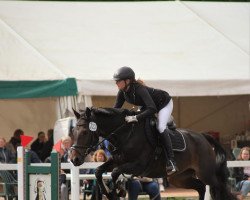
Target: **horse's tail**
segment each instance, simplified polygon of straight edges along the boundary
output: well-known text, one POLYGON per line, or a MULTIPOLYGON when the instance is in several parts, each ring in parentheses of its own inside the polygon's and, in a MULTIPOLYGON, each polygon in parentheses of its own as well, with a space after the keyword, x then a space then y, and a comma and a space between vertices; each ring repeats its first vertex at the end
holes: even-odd
MULTIPOLYGON (((226 199, 231 200, 236 199, 234 195, 232 195, 229 189, 228 184, 229 171, 227 167, 227 156, 226 152, 220 144, 211 136, 209 134, 203 133, 203 134, 206 139, 214 148, 215 153, 216 157, 216 175, 218 179, 219 184, 220 184, 219 188, 220 192, 220 197, 224 196, 223 197, 222 199, 226 199)), ((216 194, 218 189, 217 187, 210 186, 210 192, 212 196, 217 196, 216 194)))
POLYGON ((226 183, 229 175, 229 172, 227 168, 227 159, 225 150, 222 147, 213 137, 205 133, 203 133, 204 136, 207 140, 214 148, 214 149, 216 156, 216 172, 219 176, 220 174, 220 178, 223 183, 226 183))

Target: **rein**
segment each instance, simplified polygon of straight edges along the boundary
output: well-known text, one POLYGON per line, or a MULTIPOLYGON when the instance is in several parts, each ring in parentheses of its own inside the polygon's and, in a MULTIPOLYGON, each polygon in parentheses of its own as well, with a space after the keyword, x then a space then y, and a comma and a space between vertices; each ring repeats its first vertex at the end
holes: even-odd
MULTIPOLYGON (((127 125, 127 123, 123 123, 122 125, 117 128, 113 131, 111 131, 113 132, 97 144, 95 146, 89 147, 92 148, 96 148, 106 140, 107 140, 111 143, 110 144, 114 149, 111 151, 107 148, 105 146, 103 147, 111 153, 111 154, 117 151, 117 147, 110 142, 110 140, 111 140, 113 136, 117 135, 117 132, 125 126, 127 125)), ((129 136, 130 138, 131 133, 129 136)))
MULTIPOLYGON (((116 138, 112 136, 114 136, 118 135, 117 132, 122 128, 127 125, 129 124, 125 123, 123 124, 112 132, 110 135, 103 139, 100 143, 104 143, 103 142, 106 138, 110 143, 114 149, 113 151, 112 149, 112 152, 108 149, 105 147, 111 154, 117 151, 118 150, 117 146, 116 146, 110 142, 110 138, 111 139, 113 138, 111 137, 116 138)), ((126 142, 130 137, 134 131, 133 132, 134 124, 132 124, 132 130, 131 130, 126 138, 125 140, 124 138, 124 142, 126 142)))

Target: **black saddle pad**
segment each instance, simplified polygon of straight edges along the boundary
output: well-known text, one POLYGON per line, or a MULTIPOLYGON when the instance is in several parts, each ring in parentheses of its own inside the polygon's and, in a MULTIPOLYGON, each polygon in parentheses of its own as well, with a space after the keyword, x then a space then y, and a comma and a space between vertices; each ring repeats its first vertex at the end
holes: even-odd
MULTIPOLYGON (((170 137, 172 142, 172 146, 174 151, 184 151, 186 148, 186 144, 185 139, 181 130, 179 129, 175 129, 173 130, 169 129, 171 130, 170 137)), ((156 126, 152 126, 152 123, 150 123, 150 119, 146 119, 145 128, 146 131, 145 132, 147 138, 150 144, 154 147, 161 145, 160 143, 159 134, 160 134, 156 128, 156 126)))
POLYGON ((174 151, 184 151, 186 148, 186 144, 185 139, 183 135, 183 134, 180 129, 174 129, 176 130, 172 130, 171 129, 172 133, 170 133, 170 137, 172 142, 172 146, 174 151))

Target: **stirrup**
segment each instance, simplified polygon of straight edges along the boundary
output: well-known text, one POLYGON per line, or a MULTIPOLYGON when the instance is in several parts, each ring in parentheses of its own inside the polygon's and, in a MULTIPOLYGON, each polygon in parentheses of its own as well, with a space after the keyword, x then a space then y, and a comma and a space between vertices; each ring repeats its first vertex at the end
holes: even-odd
POLYGON ((171 160, 169 160, 170 165, 168 165, 166 166, 166 170, 168 175, 172 175, 174 173, 178 171, 177 167, 175 166, 171 160))

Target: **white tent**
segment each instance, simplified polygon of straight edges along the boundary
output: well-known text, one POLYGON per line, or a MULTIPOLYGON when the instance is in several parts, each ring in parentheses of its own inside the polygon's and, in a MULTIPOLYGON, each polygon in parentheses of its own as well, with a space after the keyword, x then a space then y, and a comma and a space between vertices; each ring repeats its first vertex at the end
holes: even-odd
POLYGON ((133 67, 136 73, 150 85, 168 90, 173 96, 193 96, 218 95, 249 94, 250 86, 249 44, 250 8, 250 3, 184 2, 179 1, 171 2, 38 2, 0 1, 0 28, 1 46, 0 63, 0 80, 32 80, 37 78, 37 73, 39 79, 53 79, 63 77, 76 77, 78 85, 78 91, 85 95, 115 95, 116 88, 112 80, 112 75, 117 68, 126 65, 133 67))
MULTIPOLYGON (((56 99, 50 98, 41 99, 40 97, 72 95, 77 93, 74 81, 68 77, 76 78, 79 93, 83 95, 116 95, 117 89, 112 80, 112 76, 116 69, 124 65, 131 66, 135 71, 138 77, 142 78, 148 85, 167 90, 173 96, 200 96, 239 95, 250 94, 250 61, 249 57, 250 13, 250 3, 194 2, 169 1, 162 2, 73 2, 0 1, 0 99, 38 97, 38 99, 6 100, 0 100, 0 107, 4 114, 0 115, 1 131, 10 133, 10 128, 23 124, 28 127, 35 123, 36 127, 35 131, 41 130, 40 121, 46 121, 42 127, 51 127, 56 118, 55 112, 52 108, 56 106, 56 99), (22 123, 16 124, 17 116, 22 123), (26 89, 32 86, 35 92, 26 89), (47 115, 51 120, 46 120, 47 115), (19 107, 12 106, 21 104, 19 107), (21 91, 21 95, 17 95, 21 91)), ((29 132, 34 132, 34 128, 29 128, 29 132)))
MULTIPOLYGON (((76 95, 77 91, 75 81, 74 79, 70 78, 60 70, 37 50, 26 40, 21 36, 8 24, 0 17, 0 36, 1 40, 0 45, 0 98, 3 99, 40 97, 65 96, 76 95)), ((1 4, 0 8, 2 8, 1 4)))

